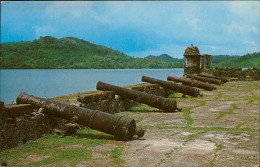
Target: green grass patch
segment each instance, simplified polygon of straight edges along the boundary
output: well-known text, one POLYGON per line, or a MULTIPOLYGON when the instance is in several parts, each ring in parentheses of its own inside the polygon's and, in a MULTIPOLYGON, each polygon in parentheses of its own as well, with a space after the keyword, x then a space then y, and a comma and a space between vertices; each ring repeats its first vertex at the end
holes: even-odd
POLYGON ((217 98, 216 96, 215 100, 218 100, 222 97, 223 93, 218 91, 217 98))
POLYGON ((208 130, 205 130, 201 131, 201 132, 189 135, 188 136, 184 142, 184 144, 185 144, 193 140, 199 136, 207 132, 208 132, 208 130))
POLYGON ((214 157, 210 162, 210 167, 215 167, 215 164, 217 156, 217 152, 225 148, 226 147, 221 144, 217 144, 215 149, 214 150, 214 157))
POLYGON ((233 110, 231 108, 229 111, 225 112, 220 112, 218 116, 217 115, 216 119, 220 119, 224 117, 225 115, 230 114, 234 114, 233 110))
POLYGON ((157 112, 160 111, 156 108, 151 107, 145 104, 141 104, 141 103, 129 109, 129 111, 141 112, 152 111, 156 112, 157 110, 157 112))
POLYGON ((191 109, 199 107, 204 105, 207 103, 204 101, 199 101, 199 104, 195 106, 190 107, 186 107, 182 109, 183 115, 184 118, 187 122, 186 126, 189 126, 193 124, 194 122, 193 118, 190 116, 191 112, 192 114, 191 109))
POLYGON ((256 94, 250 93, 252 96, 244 96, 243 99, 248 101, 247 104, 251 104, 255 101, 260 101, 260 97, 255 95, 256 94))
POLYGON ((137 123, 141 122, 143 119, 144 118, 136 118, 138 117, 133 118, 130 116, 126 114, 118 113, 113 114, 119 116, 120 116, 131 119, 134 119, 136 122, 137 123))
POLYGON ((125 163, 123 159, 121 157, 123 150, 123 143, 118 144, 112 151, 107 151, 106 154, 108 154, 110 158, 111 159, 113 164, 119 167, 120 167, 124 166, 124 162, 125 163))
POLYGON ((236 128, 240 128, 245 125, 249 123, 249 122, 256 121, 258 119, 256 118, 242 122, 238 123, 236 127, 236 128))
POLYGON ((34 141, 29 141, 25 144, 12 149, 6 150, 0 153, 1 158, 7 161, 8 166, 36 166, 52 164, 58 164, 58 166, 62 166, 66 164, 73 166, 82 161, 87 161, 91 159, 91 150, 90 148, 95 146, 104 144, 108 142, 108 139, 104 138, 110 136, 103 133, 86 128, 79 130, 75 136, 50 135, 45 135, 39 139, 34 141), (37 156, 40 160, 34 162, 26 159, 32 155, 37 156), (75 145, 77 147, 72 147, 75 145))

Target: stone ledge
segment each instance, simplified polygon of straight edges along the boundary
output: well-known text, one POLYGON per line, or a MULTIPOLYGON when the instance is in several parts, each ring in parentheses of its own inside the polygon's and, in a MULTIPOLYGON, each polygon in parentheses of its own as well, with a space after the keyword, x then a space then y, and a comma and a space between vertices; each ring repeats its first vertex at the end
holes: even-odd
POLYGON ((97 92, 95 93, 82 95, 78 96, 77 101, 81 102, 82 103, 88 103, 95 102, 106 99, 113 99, 115 98, 115 94, 113 92, 109 91, 105 91, 101 92, 97 92))
POLYGON ((3 112, 6 112, 8 116, 9 117, 13 118, 21 116, 27 114, 32 114, 30 113, 34 112, 34 110, 32 106, 33 105, 27 104, 19 104, 17 105, 5 105, 5 109, 4 107, 5 111, 3 112))

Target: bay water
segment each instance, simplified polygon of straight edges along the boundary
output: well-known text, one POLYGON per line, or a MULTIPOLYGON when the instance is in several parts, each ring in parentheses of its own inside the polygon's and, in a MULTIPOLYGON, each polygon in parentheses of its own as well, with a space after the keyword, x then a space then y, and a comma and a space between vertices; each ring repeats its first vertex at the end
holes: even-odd
POLYGON ((184 70, 183 68, 175 68, 173 69, 18 69, 20 70, 12 69, 4 69, 0 70, 0 101, 4 101, 6 104, 15 102, 17 97, 21 92, 25 92, 32 95, 45 98, 60 96, 68 94, 89 91, 96 90, 96 83, 100 81, 119 86, 124 86, 137 84, 142 83, 140 78, 144 75, 155 78, 167 81, 167 76, 182 77, 184 70))

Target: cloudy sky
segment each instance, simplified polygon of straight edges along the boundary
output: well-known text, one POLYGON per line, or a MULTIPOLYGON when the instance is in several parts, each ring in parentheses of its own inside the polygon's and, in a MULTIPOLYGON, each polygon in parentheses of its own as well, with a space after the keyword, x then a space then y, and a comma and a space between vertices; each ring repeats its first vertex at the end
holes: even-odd
POLYGON ((214 55, 220 54, 239 55, 260 51, 260 1, 245 2, 237 1, 215 1, 211 2, 205 1, 200 2, 198 1, 189 2, 185 1, 167 1, 161 2, 157 1, 139 2, 141 1, 109 2, 96 2, 92 1, 88 2, 81 1, 75 2, 48 1, 48 2, 41 1, 29 2, 24 1, 16 2, 7 1, 1 4, 1 42, 26 41, 30 41, 37 39, 41 36, 52 36, 57 38, 68 37, 75 37, 89 41, 93 43, 107 46, 121 51, 131 56, 138 57, 144 57, 148 55, 159 55, 165 53, 178 58, 182 58, 184 49, 191 44, 198 46, 202 55, 206 53, 214 55))

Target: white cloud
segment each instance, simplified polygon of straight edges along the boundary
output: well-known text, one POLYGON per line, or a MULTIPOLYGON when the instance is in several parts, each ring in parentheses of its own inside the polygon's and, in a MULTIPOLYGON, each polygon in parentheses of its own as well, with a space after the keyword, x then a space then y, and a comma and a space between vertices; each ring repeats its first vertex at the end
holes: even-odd
POLYGON ((35 37, 38 38, 41 36, 50 36, 54 34, 55 32, 55 30, 52 26, 48 25, 46 26, 35 26, 31 27, 35 30, 35 37))
MULTIPOLYGON (((157 43, 158 40, 158 48, 149 48, 145 50, 134 51, 127 54, 137 57, 143 57, 152 54, 157 55, 165 53, 174 56, 181 57, 186 46, 175 45, 178 43, 186 43, 190 45, 189 43, 200 44, 202 49, 211 54, 229 54, 228 51, 232 54, 241 50, 237 49, 234 45, 239 45, 246 52, 253 49, 259 50, 258 46, 260 45, 260 33, 259 29, 260 21, 260 2, 240 2, 236 1, 228 2, 178 2, 174 1, 168 2, 165 1, 161 2, 157 1, 153 2, 139 2, 135 1, 115 2, 111 1, 105 2, 93 2, 79 1, 75 2, 52 2, 46 9, 47 14, 54 17, 66 19, 67 16, 72 18, 78 19, 77 21, 83 22, 90 27, 95 27, 97 32, 109 29, 118 30, 118 31, 126 29, 152 35, 157 43), (250 41, 251 45, 247 44, 246 41, 250 41), (95 19, 95 23, 90 21, 95 19)), ((39 28, 38 32, 45 32, 39 28)))
POLYGON ((251 23, 255 23, 259 24, 260 16, 260 2, 258 1, 253 2, 247 1, 241 2, 243 1, 238 1, 234 2, 228 2, 228 6, 231 12, 235 15, 239 17, 239 19, 241 19, 246 20, 246 21, 251 23))

